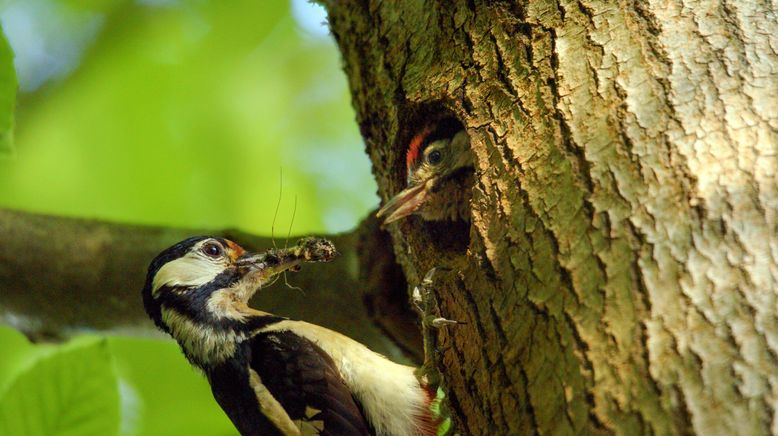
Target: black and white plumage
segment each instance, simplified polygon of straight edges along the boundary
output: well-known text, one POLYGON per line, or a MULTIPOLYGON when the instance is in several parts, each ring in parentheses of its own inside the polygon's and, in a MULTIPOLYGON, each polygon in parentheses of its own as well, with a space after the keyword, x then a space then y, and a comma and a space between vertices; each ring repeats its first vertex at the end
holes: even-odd
POLYGON ((244 435, 303 434, 344 435, 376 434, 385 435, 415 435, 434 434, 435 423, 430 411, 431 392, 414 374, 414 368, 394 363, 345 336, 322 327, 277 316, 248 307, 247 302, 256 290, 280 272, 297 266, 302 262, 327 261, 335 255, 334 249, 326 240, 309 238, 289 250, 271 250, 262 254, 248 253, 232 241, 220 238, 196 237, 181 242, 160 253, 150 265, 143 293, 145 309, 158 326, 176 339, 188 360, 203 371, 210 383, 214 397, 239 431, 244 435))

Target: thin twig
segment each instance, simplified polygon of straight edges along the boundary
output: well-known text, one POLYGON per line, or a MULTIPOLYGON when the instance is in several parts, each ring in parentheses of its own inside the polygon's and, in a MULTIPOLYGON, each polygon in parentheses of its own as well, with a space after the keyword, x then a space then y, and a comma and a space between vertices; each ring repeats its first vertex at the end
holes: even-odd
POLYGON ((274 249, 278 249, 277 248, 274 237, 274 229, 281 202, 282 196, 282 188, 283 180, 282 167, 279 167, 279 193, 277 203, 274 214, 273 220, 271 226, 271 239, 274 249))

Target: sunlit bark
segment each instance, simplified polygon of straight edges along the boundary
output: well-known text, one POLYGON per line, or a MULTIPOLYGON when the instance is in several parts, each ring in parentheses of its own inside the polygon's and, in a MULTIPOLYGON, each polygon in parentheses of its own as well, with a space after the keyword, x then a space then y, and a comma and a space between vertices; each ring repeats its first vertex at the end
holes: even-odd
POLYGON ((468 126, 477 163, 470 227, 453 229, 412 219, 390 226, 395 252, 411 284, 430 268, 444 264, 455 270, 440 277, 436 290, 445 316, 469 323, 442 333, 443 357, 441 366, 462 431, 475 434, 566 434, 601 431, 629 434, 659 433, 742 434, 777 432, 778 356, 778 176, 778 6, 774 2, 666 1, 629 2, 571 1, 488 2, 475 0, 406 2, 326 0, 331 28, 341 48, 359 122, 384 200, 404 187, 403 155, 406 142, 431 112, 450 111, 468 126))

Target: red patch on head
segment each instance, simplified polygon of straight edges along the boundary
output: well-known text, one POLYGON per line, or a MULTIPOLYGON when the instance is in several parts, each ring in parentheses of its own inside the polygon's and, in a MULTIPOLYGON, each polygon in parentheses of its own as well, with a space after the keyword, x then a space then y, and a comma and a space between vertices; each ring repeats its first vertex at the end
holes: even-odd
POLYGON ((229 240, 226 241, 229 251, 229 255, 233 261, 236 260, 245 254, 246 252, 242 247, 235 243, 229 240))
POLYGON ((432 132, 432 127, 428 126, 418 134, 414 136, 410 143, 406 156, 406 167, 410 169, 412 165, 416 162, 419 157, 420 150, 425 138, 432 132))

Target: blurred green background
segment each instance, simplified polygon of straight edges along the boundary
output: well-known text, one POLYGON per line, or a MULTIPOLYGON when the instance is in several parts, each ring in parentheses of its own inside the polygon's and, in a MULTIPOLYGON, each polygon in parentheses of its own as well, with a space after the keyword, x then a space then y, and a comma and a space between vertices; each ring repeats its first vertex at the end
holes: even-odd
POLYGON ((0 206, 65 215, 139 223, 219 228, 232 225, 256 233, 268 235, 279 190, 279 171, 283 169, 283 197, 277 225, 284 228, 290 221, 294 197, 299 198, 293 233, 348 231, 379 200, 355 122, 337 48, 321 22, 326 19, 321 8, 303 1, 217 1, 25 0, 3 3, 2 24, 15 53, 21 88, 17 112, 16 157, 0 160, 0 206))
MULTIPOLYGON (((19 82, 14 143, 10 152, 0 147, 0 207, 121 222, 203 228, 236 228, 269 236, 282 177, 283 193, 274 232, 284 237, 296 206, 292 235, 349 231, 379 200, 353 112, 337 49, 327 30, 323 8, 300 0, 211 0, 0 0, 0 22, 16 57, 14 62, 19 82)), ((10 328, 0 327, 0 434, 155 434, 236 434, 214 401, 203 377, 190 368, 172 341, 123 337, 82 337, 63 345, 32 345, 10 328)))

